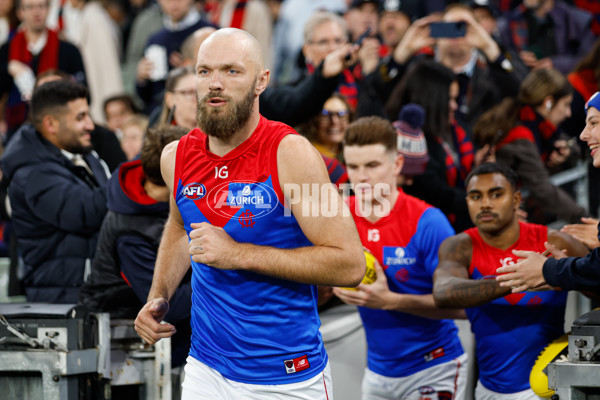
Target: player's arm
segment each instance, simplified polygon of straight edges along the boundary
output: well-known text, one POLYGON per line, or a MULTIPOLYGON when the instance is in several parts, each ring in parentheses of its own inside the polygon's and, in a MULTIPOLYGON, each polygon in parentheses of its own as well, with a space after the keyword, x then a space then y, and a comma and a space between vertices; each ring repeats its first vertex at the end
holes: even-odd
POLYGON ((139 313, 135 321, 135 328, 139 335, 147 342, 152 344, 162 338, 169 337, 176 331, 173 325, 160 323, 170 308, 168 303, 190 266, 190 260, 188 252, 188 241, 182 218, 173 197, 175 157, 178 142, 172 142, 164 148, 161 158, 161 173, 170 193, 170 213, 164 228, 157 256, 152 285, 148 297, 148 301, 139 313))
POLYGON ((304 234, 314 246, 286 249, 236 242, 221 228, 206 223, 192 224, 189 249, 194 261, 224 269, 241 269, 282 279, 311 284, 335 286, 356 286, 364 276, 366 265, 361 243, 353 220, 349 211, 334 186, 330 181, 321 156, 315 148, 304 138, 298 135, 288 135, 281 141, 277 155, 278 174, 281 187, 289 201, 291 210, 304 234))
POLYGON ((436 319, 465 319, 466 315, 462 309, 441 309, 436 307, 432 294, 422 294, 424 295, 396 293, 390 290, 385 273, 377 260, 374 262, 377 278, 372 284, 361 284, 353 291, 341 288, 333 288, 334 294, 344 302, 348 304, 375 309, 379 309, 403 312, 427 318, 436 319))
POLYGON ((510 288, 503 288, 493 279, 474 280, 469 278, 468 268, 471 262, 472 250, 472 243, 470 238, 465 232, 445 239, 439 250, 439 262, 434 275, 434 282, 433 297, 437 306, 443 308, 453 307, 458 308, 465 308, 479 306, 510 293, 510 288))

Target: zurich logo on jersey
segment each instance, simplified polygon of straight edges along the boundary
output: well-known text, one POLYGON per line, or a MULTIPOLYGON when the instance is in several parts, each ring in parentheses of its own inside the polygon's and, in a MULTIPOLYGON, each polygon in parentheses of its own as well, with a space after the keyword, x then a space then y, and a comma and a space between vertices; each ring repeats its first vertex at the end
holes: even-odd
POLYGON ((183 188, 181 194, 188 199, 193 200, 200 199, 206 195, 206 188, 203 184, 199 183, 190 183, 183 188))
POLYGON ((412 257, 406 254, 406 249, 402 247, 383 246, 383 263, 388 266, 403 266, 412 265, 416 263, 416 257, 412 257))

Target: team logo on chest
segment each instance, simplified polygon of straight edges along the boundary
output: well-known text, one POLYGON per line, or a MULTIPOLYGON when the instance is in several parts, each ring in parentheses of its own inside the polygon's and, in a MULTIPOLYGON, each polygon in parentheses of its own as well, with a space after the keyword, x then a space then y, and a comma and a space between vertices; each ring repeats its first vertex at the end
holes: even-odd
POLYGON ((397 247, 383 246, 383 261, 385 265, 390 266, 405 266, 414 265, 416 262, 416 257, 411 256, 407 254, 405 248, 397 247))
POLYGON ((182 189, 181 194, 188 199, 193 200, 197 200, 203 198, 206 194, 206 188, 203 184, 194 182, 187 185, 182 189))
POLYGON ((271 213, 275 209, 279 202, 277 195, 271 186, 270 181, 264 182, 231 181, 220 184, 211 189, 207 197, 209 206, 212 211, 222 216, 230 218, 237 214, 239 220, 243 227, 252 227, 256 219, 263 217, 271 213))

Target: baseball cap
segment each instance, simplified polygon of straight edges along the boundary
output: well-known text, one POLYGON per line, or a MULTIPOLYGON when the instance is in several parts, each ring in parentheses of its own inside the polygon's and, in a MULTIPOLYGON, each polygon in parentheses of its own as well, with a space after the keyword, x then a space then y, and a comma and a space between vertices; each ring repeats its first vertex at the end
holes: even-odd
POLYGON ((600 92, 595 92, 589 99, 586 103, 585 106, 586 116, 589 107, 593 107, 600 111, 600 92))
POLYGON ((410 12, 402 5, 406 2, 405 1, 399 0, 383 0, 380 4, 380 13, 387 12, 400 12, 405 14, 410 17, 410 12))
POLYGON ((398 135, 397 142, 397 147, 398 151, 404 158, 404 164, 401 171, 402 175, 418 175, 424 172, 429 159, 426 140, 422 128, 425 118, 425 111, 423 107, 417 104, 409 103, 402 107, 399 113, 397 121, 392 123, 395 128, 398 135))
POLYGON ((487 10, 492 17, 497 19, 498 18, 499 18, 501 14, 498 8, 488 0, 471 0, 466 4, 468 5, 474 10, 478 8, 487 10))

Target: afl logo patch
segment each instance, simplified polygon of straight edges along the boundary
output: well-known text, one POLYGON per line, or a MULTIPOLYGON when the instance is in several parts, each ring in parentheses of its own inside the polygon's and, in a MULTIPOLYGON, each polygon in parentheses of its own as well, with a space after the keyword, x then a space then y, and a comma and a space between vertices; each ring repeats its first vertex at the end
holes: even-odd
POLYGON ((193 200, 200 199, 206 195, 206 189, 204 185, 200 183, 191 183, 187 185, 182 189, 182 195, 188 199, 193 200))

